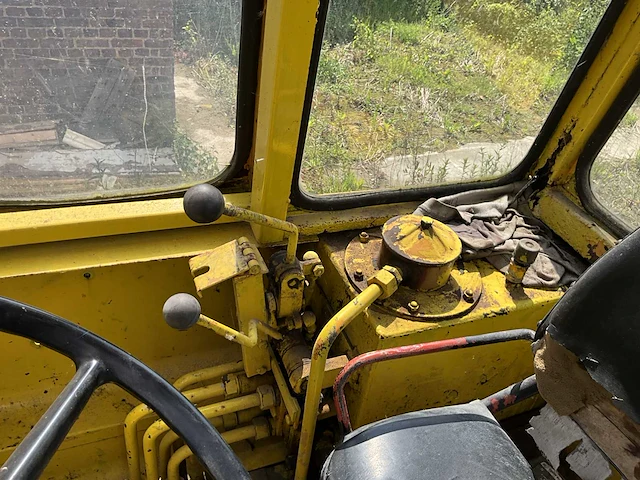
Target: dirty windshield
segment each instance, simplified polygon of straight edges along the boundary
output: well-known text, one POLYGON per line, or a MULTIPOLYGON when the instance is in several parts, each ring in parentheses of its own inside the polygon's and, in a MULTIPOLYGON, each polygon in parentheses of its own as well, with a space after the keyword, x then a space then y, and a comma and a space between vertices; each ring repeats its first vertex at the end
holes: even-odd
POLYGON ((234 151, 238 54, 240 38, 241 0, 46 0, 12 0, 0 2, 0 200, 73 200, 149 193, 181 187, 214 178, 230 164, 234 151))
POLYGON ((389 188, 414 187, 496 178, 512 170, 528 151, 609 2, 600 0, 333 0, 330 4, 323 40, 304 151, 300 183, 305 191, 318 194, 389 188))

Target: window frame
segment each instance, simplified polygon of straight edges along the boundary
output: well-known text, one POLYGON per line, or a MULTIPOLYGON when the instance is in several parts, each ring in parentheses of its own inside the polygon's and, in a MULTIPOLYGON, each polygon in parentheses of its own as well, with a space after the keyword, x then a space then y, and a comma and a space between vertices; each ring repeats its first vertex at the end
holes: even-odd
MULTIPOLYGON (((203 179, 201 183, 209 183, 216 186, 221 186, 230 181, 247 174, 246 164, 250 161, 250 154, 253 148, 260 61, 262 43, 263 15, 266 0, 243 0, 240 24, 240 41, 238 63, 238 79, 236 96, 235 147, 229 166, 215 178, 207 180, 203 179)), ((147 193, 123 194, 105 198, 96 198, 64 200, 48 200, 8 199, 0 200, 0 208, 7 207, 58 207, 99 204, 119 203, 132 201, 162 199, 180 196, 189 188, 185 186, 147 193)))
POLYGON ((300 183, 300 175, 319 61, 330 0, 320 0, 317 22, 298 143, 291 189, 291 203, 296 207, 317 211, 336 210, 391 203, 413 201, 422 201, 430 197, 438 197, 468 191, 505 185, 525 178, 553 135, 565 111, 605 42, 611 33, 626 3, 626 0, 612 0, 606 10, 562 89, 533 144, 521 162, 507 174, 491 180, 401 189, 370 190, 337 194, 314 195, 304 191, 300 183))
POLYGON ((601 222, 617 236, 624 237, 635 229, 621 219, 598 200, 591 188, 590 176, 592 167, 600 152, 640 94, 640 64, 638 64, 628 79, 610 108, 605 114, 588 141, 577 162, 576 169, 576 189, 580 200, 585 210, 601 222))

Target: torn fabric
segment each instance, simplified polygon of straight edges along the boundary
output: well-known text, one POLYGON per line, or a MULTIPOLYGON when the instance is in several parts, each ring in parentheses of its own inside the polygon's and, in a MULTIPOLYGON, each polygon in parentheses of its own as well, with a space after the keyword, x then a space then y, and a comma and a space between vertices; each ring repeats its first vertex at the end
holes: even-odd
POLYGON ((503 273, 507 272, 511 257, 519 240, 525 238, 533 239, 540 247, 540 253, 535 261, 525 274, 523 281, 524 287, 556 288, 571 284, 586 268, 583 262, 554 242, 552 232, 540 221, 530 216, 524 215, 514 208, 519 193, 525 186, 524 181, 513 184, 487 189, 470 191, 444 197, 428 199, 415 210, 413 214, 429 216, 446 224, 457 233, 463 244, 462 259, 469 260, 483 258, 503 273))

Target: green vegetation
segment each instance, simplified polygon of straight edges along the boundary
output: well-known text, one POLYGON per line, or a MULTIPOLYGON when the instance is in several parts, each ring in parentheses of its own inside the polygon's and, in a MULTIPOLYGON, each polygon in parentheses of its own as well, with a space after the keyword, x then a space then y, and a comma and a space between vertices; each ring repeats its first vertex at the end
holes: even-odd
POLYGON ((593 164, 590 175, 592 191, 605 208, 609 210, 632 228, 640 227, 640 132, 638 122, 640 111, 640 103, 636 102, 623 119, 593 164))
POLYGON ((193 180, 201 180, 204 178, 214 178, 219 172, 218 162, 216 157, 206 151, 199 145, 188 137, 180 127, 176 125, 174 133, 173 146, 174 159, 177 165, 184 176, 193 180))
MULTIPOLYGON (((433 163, 424 159, 425 152, 444 152, 472 142, 501 142, 536 135, 607 4, 604 0, 460 0, 447 6, 435 0, 334 0, 331 5, 317 77, 313 108, 306 141, 302 179, 305 188, 315 194, 385 187, 384 160, 394 156, 412 160, 402 163, 406 185, 424 185, 452 181, 449 160, 433 163)), ((479 179, 503 174, 509 165, 492 153, 474 161, 465 160, 458 178, 479 179)))

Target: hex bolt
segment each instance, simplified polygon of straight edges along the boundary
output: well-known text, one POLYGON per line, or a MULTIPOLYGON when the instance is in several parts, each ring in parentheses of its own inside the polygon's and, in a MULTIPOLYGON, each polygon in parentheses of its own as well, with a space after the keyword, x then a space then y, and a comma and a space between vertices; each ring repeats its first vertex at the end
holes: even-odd
POLYGON ((361 232, 359 235, 359 241, 362 243, 368 243, 370 239, 370 237, 368 233, 366 232, 361 232))
POLYGON ((469 303, 473 303, 474 301, 474 294, 473 290, 469 289, 466 289, 463 293, 463 300, 469 303))
POLYGON ((355 272, 354 276, 357 281, 360 281, 364 280, 364 274, 362 270, 360 269, 356 269, 355 272))
POLYGON ((317 265, 313 267, 312 273, 314 277, 318 278, 324 274, 325 270, 324 266, 322 265, 317 265))
POLYGON ((414 301, 409 302, 408 307, 409 311, 413 313, 417 313, 420 307, 420 306, 418 302, 414 300, 414 301))
POLYGON ((277 405, 277 398, 274 390, 272 386, 268 385, 262 385, 257 388, 256 393, 258 393, 260 398, 260 407, 263 411, 271 408, 277 405))

